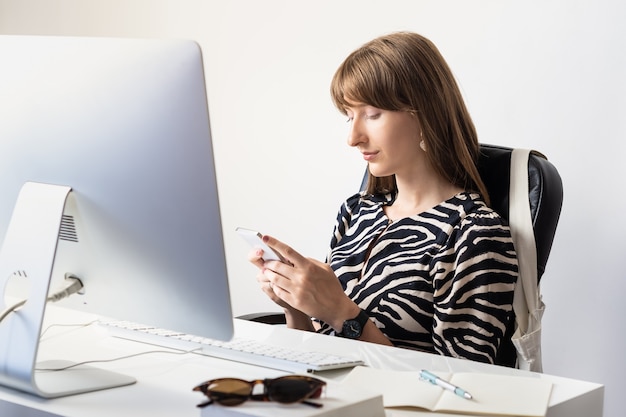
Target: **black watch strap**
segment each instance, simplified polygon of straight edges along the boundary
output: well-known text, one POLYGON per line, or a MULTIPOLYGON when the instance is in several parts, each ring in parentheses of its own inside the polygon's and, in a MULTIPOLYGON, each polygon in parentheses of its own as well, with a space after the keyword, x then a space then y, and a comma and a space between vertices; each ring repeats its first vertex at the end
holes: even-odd
POLYGON ((338 334, 339 336, 352 339, 359 339, 361 336, 364 328, 369 318, 369 317, 365 311, 361 309, 359 313, 355 318, 344 321, 341 333, 338 334))

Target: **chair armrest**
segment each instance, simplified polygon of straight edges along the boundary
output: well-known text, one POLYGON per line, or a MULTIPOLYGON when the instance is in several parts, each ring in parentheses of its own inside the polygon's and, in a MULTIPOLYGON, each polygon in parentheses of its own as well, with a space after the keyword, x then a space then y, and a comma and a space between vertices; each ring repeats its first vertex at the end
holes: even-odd
POLYGON ((286 324, 286 319, 284 313, 268 312, 258 312, 242 315, 235 318, 246 320, 249 321, 258 322, 262 323, 275 325, 286 324))

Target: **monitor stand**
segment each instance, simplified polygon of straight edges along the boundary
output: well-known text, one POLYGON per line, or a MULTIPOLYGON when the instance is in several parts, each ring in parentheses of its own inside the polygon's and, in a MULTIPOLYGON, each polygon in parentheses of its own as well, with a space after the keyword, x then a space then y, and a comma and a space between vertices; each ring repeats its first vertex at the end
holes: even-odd
MULTIPOLYGON (((66 200, 72 188, 65 186, 26 182, 20 191, 0 254, 0 289, 4 294, 10 277, 17 275, 29 281, 27 301, 20 309, 8 315, 0 324, 0 384, 45 398, 52 398, 77 394, 132 384, 137 381, 130 376, 82 365, 59 371, 36 370, 65 368, 72 363, 64 361, 51 361, 37 364, 36 360, 60 227, 66 200)), ((4 296, 0 300, 0 312, 8 307, 4 296)))

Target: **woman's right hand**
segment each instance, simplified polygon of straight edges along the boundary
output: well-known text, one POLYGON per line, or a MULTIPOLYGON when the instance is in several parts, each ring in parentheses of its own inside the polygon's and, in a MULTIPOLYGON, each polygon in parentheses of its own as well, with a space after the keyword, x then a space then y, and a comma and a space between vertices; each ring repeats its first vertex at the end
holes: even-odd
POLYGON ((263 249, 253 249, 248 255, 248 260, 260 270, 256 277, 262 291, 275 303, 287 311, 286 312, 293 310, 295 312, 297 311, 274 293, 271 282, 264 276, 264 266, 263 253, 264 255, 263 249))
POLYGON ((265 262, 263 259, 263 249, 254 249, 249 253, 248 258, 251 263, 259 268, 259 272, 257 275, 257 280, 262 290, 271 300, 282 308, 285 314, 286 322, 288 327, 305 330, 314 331, 310 317, 299 310, 293 307, 276 295, 271 283, 264 274, 265 267, 264 266, 265 262))

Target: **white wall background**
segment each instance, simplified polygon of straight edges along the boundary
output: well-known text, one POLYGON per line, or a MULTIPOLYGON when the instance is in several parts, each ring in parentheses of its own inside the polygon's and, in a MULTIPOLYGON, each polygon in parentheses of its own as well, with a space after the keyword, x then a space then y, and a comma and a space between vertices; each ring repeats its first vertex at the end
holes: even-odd
POLYGON ((622 261, 626 255, 625 196, 622 183, 626 175, 626 35, 626 5, 618 0, 405 0, 358 0, 302 2, 283 0, 226 0, 0 0, 0 33, 179 38, 197 39, 204 52, 227 255, 235 314, 276 309, 256 290, 255 271, 244 259, 249 248, 232 232, 237 225, 254 227, 285 240, 304 253, 317 258, 324 258, 337 208, 345 197, 357 189, 364 167, 359 155, 345 144, 345 119, 333 108, 328 91, 331 76, 343 57, 365 41, 390 31, 411 30, 424 34, 437 44, 457 76, 483 142, 541 149, 560 170, 566 191, 563 212, 542 289, 548 309, 544 319, 544 368, 549 373, 606 384, 605 416, 623 416, 621 392, 625 390, 626 360, 622 357, 625 343, 626 283, 622 261))

